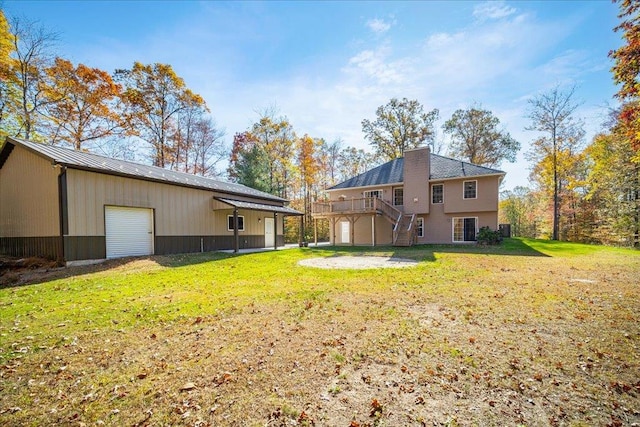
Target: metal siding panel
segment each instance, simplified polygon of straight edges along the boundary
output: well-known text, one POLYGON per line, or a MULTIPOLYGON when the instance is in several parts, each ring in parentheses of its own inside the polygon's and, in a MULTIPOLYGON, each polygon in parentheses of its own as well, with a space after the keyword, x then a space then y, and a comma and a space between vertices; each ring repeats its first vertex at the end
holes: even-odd
POLYGON ((58 181, 57 176, 60 169, 52 167, 49 162, 17 145, 13 150, 0 171, 0 228, 0 237, 25 237, 58 236, 60 231, 58 200, 58 181))
POLYGON ((105 245, 105 236, 65 236, 64 240, 65 260, 70 261, 92 259, 102 259, 106 258, 105 245))
POLYGON ((113 258, 127 256, 136 256, 153 254, 153 218, 152 209, 105 206, 105 213, 106 245, 106 254, 107 258, 113 258))
POLYGON ((56 236, 50 237, 0 237, 0 253, 5 255, 17 257, 28 257, 33 256, 53 259, 57 258, 58 249, 60 237, 56 236))

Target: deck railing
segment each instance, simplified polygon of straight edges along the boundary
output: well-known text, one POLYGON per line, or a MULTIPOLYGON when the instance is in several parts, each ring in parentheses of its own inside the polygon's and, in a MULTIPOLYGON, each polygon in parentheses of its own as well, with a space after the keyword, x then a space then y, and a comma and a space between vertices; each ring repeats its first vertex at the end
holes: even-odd
POLYGON ((320 216, 329 214, 352 213, 375 213, 380 212, 392 221, 396 223, 403 213, 387 202, 376 197, 366 197, 364 198, 358 198, 320 202, 314 202, 312 205, 312 215, 320 216))

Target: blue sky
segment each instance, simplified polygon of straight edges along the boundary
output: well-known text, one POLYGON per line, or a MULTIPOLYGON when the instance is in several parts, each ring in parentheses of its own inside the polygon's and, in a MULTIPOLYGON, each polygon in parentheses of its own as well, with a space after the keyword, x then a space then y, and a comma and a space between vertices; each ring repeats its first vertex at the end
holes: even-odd
POLYGON ((617 25, 617 6, 609 1, 518 1, 514 2, 430 1, 393 2, 301 1, 229 2, 205 1, 0 1, 6 16, 23 16, 61 34, 57 54, 73 61, 109 71, 131 67, 134 61, 170 63, 191 89, 204 97, 217 123, 226 130, 228 144, 234 133, 244 131, 265 109, 275 107, 281 115, 287 115, 297 133, 333 140, 340 137, 347 145, 370 149, 360 129, 363 118, 375 119, 375 109, 393 97, 416 99, 427 109, 439 108, 438 140, 445 140, 440 127, 456 110, 477 103, 492 111, 523 147, 516 164, 504 163, 501 168, 507 172, 506 189, 528 184, 529 165, 524 156, 536 134, 523 130, 527 125, 527 99, 554 86, 576 86, 575 100, 582 103, 577 115, 585 120, 588 140, 598 131, 610 107, 616 106, 608 52, 621 44, 620 36, 611 30, 617 25))

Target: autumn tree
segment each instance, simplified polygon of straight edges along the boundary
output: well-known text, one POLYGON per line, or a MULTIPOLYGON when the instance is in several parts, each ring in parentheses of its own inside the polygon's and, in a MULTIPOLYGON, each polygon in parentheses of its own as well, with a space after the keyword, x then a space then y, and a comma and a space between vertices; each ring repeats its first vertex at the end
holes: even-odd
POLYGON ((48 143, 55 144, 61 142, 68 144, 76 150, 83 149, 85 143, 117 134, 121 124, 121 115, 115 110, 120 98, 120 86, 114 83, 110 75, 105 71, 80 64, 75 67, 70 61, 60 58, 56 58, 54 65, 45 70, 48 78, 43 86, 45 105, 42 112, 48 120, 44 127, 48 143))
POLYGON ((489 111, 475 106, 465 110, 460 109, 455 111, 450 119, 446 121, 443 127, 445 133, 451 135, 450 153, 453 157, 468 161, 471 163, 491 167, 498 167, 504 159, 513 163, 520 148, 519 142, 512 138, 508 132, 500 127, 500 120, 489 111))
POLYGON ((268 111, 260 115, 259 120, 252 125, 249 131, 251 137, 258 149, 264 153, 268 175, 268 192, 283 198, 287 198, 289 186, 291 182, 294 154, 294 143, 296 136, 290 123, 286 117, 277 117, 273 111, 268 111))
POLYGON ((199 96, 186 87, 184 80, 176 74, 170 65, 158 63, 147 65, 135 62, 131 69, 122 69, 116 70, 115 75, 117 81, 123 84, 124 88, 122 97, 127 109, 126 117, 129 131, 151 145, 152 149, 152 161, 155 166, 165 167, 170 165, 176 149, 170 144, 169 137, 175 125, 176 116, 181 112, 189 108, 198 108, 206 109, 205 101, 199 96))
POLYGON ((321 188, 325 189, 338 183, 340 175, 339 173, 340 157, 340 153, 343 148, 343 142, 341 139, 337 139, 330 143, 323 140, 318 148, 319 152, 319 183, 321 188))
POLYGON ((9 111, 10 105, 9 100, 11 87, 9 80, 11 76, 11 71, 13 59, 10 55, 13 50, 12 38, 9 24, 2 10, 0 10, 0 137, 6 134, 6 129, 9 116, 9 111))
MULTIPOLYGON (((588 192, 585 198, 594 211, 594 227, 593 236, 597 241, 608 244, 640 246, 640 175, 637 169, 637 163, 632 161, 633 153, 633 148, 628 142, 628 138, 623 124, 616 123, 612 128, 595 136, 592 142, 585 151, 591 165, 588 178, 588 192)), ((615 113, 618 118, 620 113, 615 113)))
POLYGON ((439 115, 438 109, 434 109, 427 113, 423 111, 423 106, 416 100, 401 99, 393 98, 390 102, 376 110, 376 121, 362 120, 362 131, 375 149, 382 162, 404 156, 404 150, 412 149, 434 140, 435 134, 434 123, 439 115))
POLYGON ((340 181, 343 181, 357 175, 361 174, 374 167, 377 166, 378 162, 377 158, 374 154, 367 152, 362 149, 358 149, 354 147, 346 147, 340 151, 338 168, 340 175, 340 181))
POLYGON ((612 70, 614 82, 621 86, 615 96, 625 103, 620 112, 620 127, 625 133, 635 153, 635 161, 640 164, 640 82, 639 78, 640 72, 640 4, 634 0, 613 0, 619 4, 620 11, 618 17, 622 22, 613 29, 617 32, 621 32, 625 44, 619 48, 610 52, 608 56, 614 60, 612 70))
POLYGON ((509 223, 511 227, 511 235, 515 237, 525 237, 534 238, 538 237, 538 233, 543 231, 544 227, 544 216, 539 215, 539 198, 536 192, 526 187, 518 186, 511 190, 507 190, 501 193, 500 197, 499 212, 499 223, 509 223))
POLYGON ((541 134, 532 144, 532 148, 528 155, 529 159, 536 163, 531 176, 535 179, 540 178, 539 182, 548 190, 552 201, 552 221, 553 227, 552 240, 559 240, 560 202, 560 196, 569 176, 569 166, 571 157, 576 153, 577 146, 581 143, 584 135, 582 123, 572 117, 578 105, 573 101, 574 89, 564 92, 558 87, 530 99, 528 117, 531 121, 531 125, 526 130, 536 131, 541 134))
POLYGON ((317 197, 320 190, 317 178, 321 168, 322 154, 320 150, 325 141, 321 139, 315 139, 306 134, 297 140, 297 168, 299 172, 301 193, 302 200, 301 207, 304 214, 301 229, 303 235, 301 240, 305 241, 312 235, 312 219, 311 215, 312 209, 312 203, 317 197))
MULTIPOLYGON (((44 95, 44 86, 46 78, 45 70, 50 66, 53 60, 53 48, 57 41, 58 35, 33 22, 13 17, 9 22, 8 40, 10 44, 10 60, 2 65, 5 76, 2 83, 2 127, 8 133, 21 138, 32 139, 36 137, 41 118, 40 112, 48 101, 44 95)), ((2 43, 2 50, 6 50, 8 45, 6 38, 2 43)), ((0 19, 0 26, 3 26, 4 19, 0 19)))

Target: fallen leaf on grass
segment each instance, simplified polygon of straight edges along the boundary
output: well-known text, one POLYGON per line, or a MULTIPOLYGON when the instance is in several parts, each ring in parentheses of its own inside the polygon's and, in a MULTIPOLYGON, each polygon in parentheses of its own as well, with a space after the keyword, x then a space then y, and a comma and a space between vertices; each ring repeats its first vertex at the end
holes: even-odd
POLYGON ((306 425, 315 425, 314 421, 303 411, 302 411, 299 416, 297 422, 300 424, 306 423, 306 425))
POLYGON ((377 399, 374 398, 371 403, 371 408, 370 417, 378 417, 382 415, 383 408, 382 406, 377 399))
POLYGON ((188 391, 192 390, 196 388, 196 385, 192 382, 187 382, 187 383, 183 385, 180 389, 180 391, 188 391))
POLYGON ((222 376, 217 377, 214 379, 214 383, 218 386, 231 381, 232 377, 232 376, 230 373, 226 372, 221 375, 222 376))

